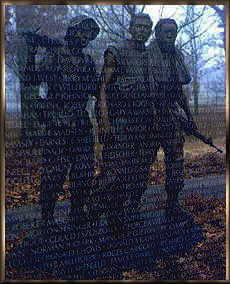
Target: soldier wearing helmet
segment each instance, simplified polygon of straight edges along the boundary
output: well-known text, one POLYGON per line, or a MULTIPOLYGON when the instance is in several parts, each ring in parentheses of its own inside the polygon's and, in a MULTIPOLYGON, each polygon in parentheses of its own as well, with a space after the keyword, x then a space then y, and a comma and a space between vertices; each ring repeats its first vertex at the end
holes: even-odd
POLYGON ((91 182, 94 172, 94 139, 92 127, 86 107, 89 97, 96 94, 97 77, 94 60, 88 55, 84 54, 83 50, 90 42, 96 38, 99 32, 99 27, 93 19, 83 15, 79 15, 70 21, 62 47, 47 48, 45 57, 39 64, 35 64, 35 56, 37 52, 37 48, 28 47, 28 56, 25 71, 25 86, 38 86, 42 83, 47 83, 48 92, 45 99, 39 98, 35 102, 35 110, 38 104, 37 113, 40 123, 45 125, 45 134, 41 137, 36 137, 37 146, 42 148, 42 160, 43 172, 41 176, 40 195, 40 199, 42 218, 42 222, 45 228, 51 226, 58 228, 54 218, 55 203, 58 197, 58 193, 62 191, 67 174, 70 169, 69 178, 70 183, 69 188, 71 195, 71 211, 70 215, 74 225, 86 221, 85 213, 83 208, 91 186, 91 182))

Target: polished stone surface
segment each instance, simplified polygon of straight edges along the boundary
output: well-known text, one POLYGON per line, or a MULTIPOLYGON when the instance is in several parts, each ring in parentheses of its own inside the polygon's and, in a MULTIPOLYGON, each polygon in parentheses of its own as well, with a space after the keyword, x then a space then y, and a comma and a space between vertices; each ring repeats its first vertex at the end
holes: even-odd
POLYGON ((97 278, 102 279, 122 279, 122 272, 133 269, 137 271, 152 271, 155 260, 176 256, 182 256, 186 253, 189 253, 195 245, 203 240, 203 235, 200 226, 194 222, 192 215, 188 214, 179 217, 166 218, 164 209, 146 212, 142 212, 139 217, 132 215, 128 220, 123 218, 125 229, 118 239, 113 236, 107 225, 106 218, 101 218, 97 224, 90 223, 79 225, 74 229, 68 225, 68 222, 59 223, 62 232, 56 232, 51 229, 44 232, 39 227, 35 227, 15 250, 7 260, 7 267, 34 271, 34 279, 36 279, 36 271, 51 271, 55 275, 55 279, 77 279, 84 279, 88 280, 97 278))

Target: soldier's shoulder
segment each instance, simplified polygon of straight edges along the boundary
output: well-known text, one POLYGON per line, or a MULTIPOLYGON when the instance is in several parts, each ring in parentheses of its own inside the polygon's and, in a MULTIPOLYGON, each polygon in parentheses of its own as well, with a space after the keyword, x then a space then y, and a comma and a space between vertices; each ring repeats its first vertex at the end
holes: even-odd
POLYGON ((56 47, 53 47, 47 50, 45 56, 44 55, 44 60, 49 62, 49 63, 57 61, 57 60, 60 56, 64 56, 67 55, 67 51, 65 47, 66 46, 60 46, 56 47))
POLYGON ((130 46, 129 40, 125 39, 126 40, 122 40, 112 44, 108 46, 105 52, 105 56, 110 55, 114 55, 112 56, 119 57, 117 56, 121 55, 122 51, 127 50, 131 47, 130 46))
POLYGON ((109 45, 108 48, 111 47, 111 48, 115 48, 119 49, 121 48, 125 48, 129 46, 129 42, 131 42, 127 39, 123 39, 125 40, 120 40, 116 42, 113 42, 115 43, 109 45))
POLYGON ((155 55, 157 56, 155 57, 161 56, 161 51, 158 44, 156 39, 153 39, 146 48, 147 52, 150 52, 148 53, 152 55, 150 56, 155 55))
POLYGON ((52 50, 53 54, 60 56, 69 56, 70 54, 67 46, 64 41, 63 43, 62 41, 62 45, 54 48, 52 50))
POLYGON ((153 49, 158 48, 157 42, 156 39, 153 39, 153 41, 152 39, 147 47, 147 49, 153 49))
POLYGON ((57 46, 59 47, 54 47, 47 49, 46 50, 46 51, 41 57, 38 61, 38 65, 40 70, 44 70, 45 71, 52 67, 52 68, 56 69, 56 68, 59 64, 60 59, 59 61, 60 56, 59 55, 63 53, 64 53, 63 46, 57 46))

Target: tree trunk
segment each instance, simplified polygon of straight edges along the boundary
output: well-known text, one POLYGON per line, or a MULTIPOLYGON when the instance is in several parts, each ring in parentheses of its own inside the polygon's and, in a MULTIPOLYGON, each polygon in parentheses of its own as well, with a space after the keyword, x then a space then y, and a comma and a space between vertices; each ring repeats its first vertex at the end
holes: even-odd
MULTIPOLYGON (((19 86, 21 101, 21 141, 25 141, 31 138, 28 134, 31 129, 32 131, 33 125, 36 122, 31 118, 35 116, 33 115, 31 107, 33 103, 32 99, 37 95, 39 95, 39 88, 29 87, 25 87, 23 82, 24 72, 27 54, 27 50, 25 42, 22 40, 21 44, 17 51, 17 62, 19 70, 19 86)), ((35 10, 30 7, 32 6, 16 6, 16 29, 17 33, 31 29, 32 24, 32 20, 30 21, 33 17, 33 13, 35 17, 35 10), (28 15, 31 17, 28 19, 28 15)), ((31 144, 30 142, 25 144, 31 144)))
POLYGON ((197 79, 197 76, 195 76, 194 79, 193 87, 194 99, 194 111, 195 115, 198 115, 199 111, 199 83, 197 79))

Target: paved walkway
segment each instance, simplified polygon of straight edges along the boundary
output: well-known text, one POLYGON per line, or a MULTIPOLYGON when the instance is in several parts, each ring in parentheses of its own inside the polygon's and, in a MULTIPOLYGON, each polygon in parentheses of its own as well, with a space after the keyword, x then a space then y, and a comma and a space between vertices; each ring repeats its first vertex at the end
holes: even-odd
MULTIPOLYGON (((106 222, 106 218, 102 217, 99 223, 96 227, 89 224, 85 224, 79 227, 77 231, 72 231, 68 224, 66 217, 70 207, 69 201, 61 202, 57 203, 55 215, 56 219, 62 227, 63 233, 49 232, 48 237, 44 237, 44 232, 36 227, 36 223, 40 218, 40 210, 39 205, 24 206, 20 208, 7 210, 6 215, 6 241, 14 240, 22 232, 29 230, 22 243, 17 246, 13 252, 7 259, 7 267, 35 271, 31 279, 36 279, 38 272, 45 271, 49 271, 55 267, 55 279, 92 279, 104 277, 103 273, 110 273, 106 279, 112 279, 110 274, 116 274, 116 279, 121 279, 122 272, 132 269, 139 271, 151 271, 153 262, 160 258, 167 258, 175 254, 184 256, 184 253, 190 253, 191 249, 199 242, 203 242, 203 236, 201 227, 194 222, 192 215, 188 216, 184 215, 173 221, 168 222, 168 220, 165 216, 164 203, 166 196, 163 185, 154 186, 150 185, 144 195, 142 201, 142 212, 141 214, 144 219, 141 223, 130 222, 126 224, 127 229, 122 237, 117 240, 112 237, 106 222), (110 269, 116 268, 114 272, 110 269), (57 263, 60 267, 56 267, 57 263)), ((180 197, 182 199, 192 193, 196 193, 200 194, 206 198, 225 198, 225 179, 223 175, 214 177, 186 180, 184 190, 180 197)))
MULTIPOLYGON (((34 204, 12 209, 6 209, 6 240, 14 239, 20 231, 31 229, 36 223, 40 218, 40 207, 38 204, 34 204)), ((225 176, 223 175, 219 176, 214 176, 201 178, 197 178, 186 180, 184 189, 180 197, 182 200, 185 196, 189 196, 191 194, 199 194, 205 198, 209 199, 214 198, 225 198, 226 185, 225 176)), ((149 208, 156 210, 158 205, 166 199, 166 193, 164 190, 164 185, 149 185, 148 189, 145 193, 142 200, 143 206, 149 208)), ((57 202, 56 207, 55 214, 55 218, 61 222, 63 222, 65 218, 68 214, 70 209, 70 201, 65 201, 63 202, 57 202)))
MULTIPOLYGON (((185 186, 183 191, 181 194, 181 198, 185 198, 183 197, 188 196, 191 194, 199 194, 203 197, 207 199, 216 198, 225 198, 226 184, 226 179, 225 175, 221 175, 219 176, 214 176, 197 178, 189 179, 185 180, 185 186)), ((147 194, 155 193, 159 193, 163 194, 163 198, 167 197, 164 191, 164 185, 150 185, 148 189, 147 194)))

